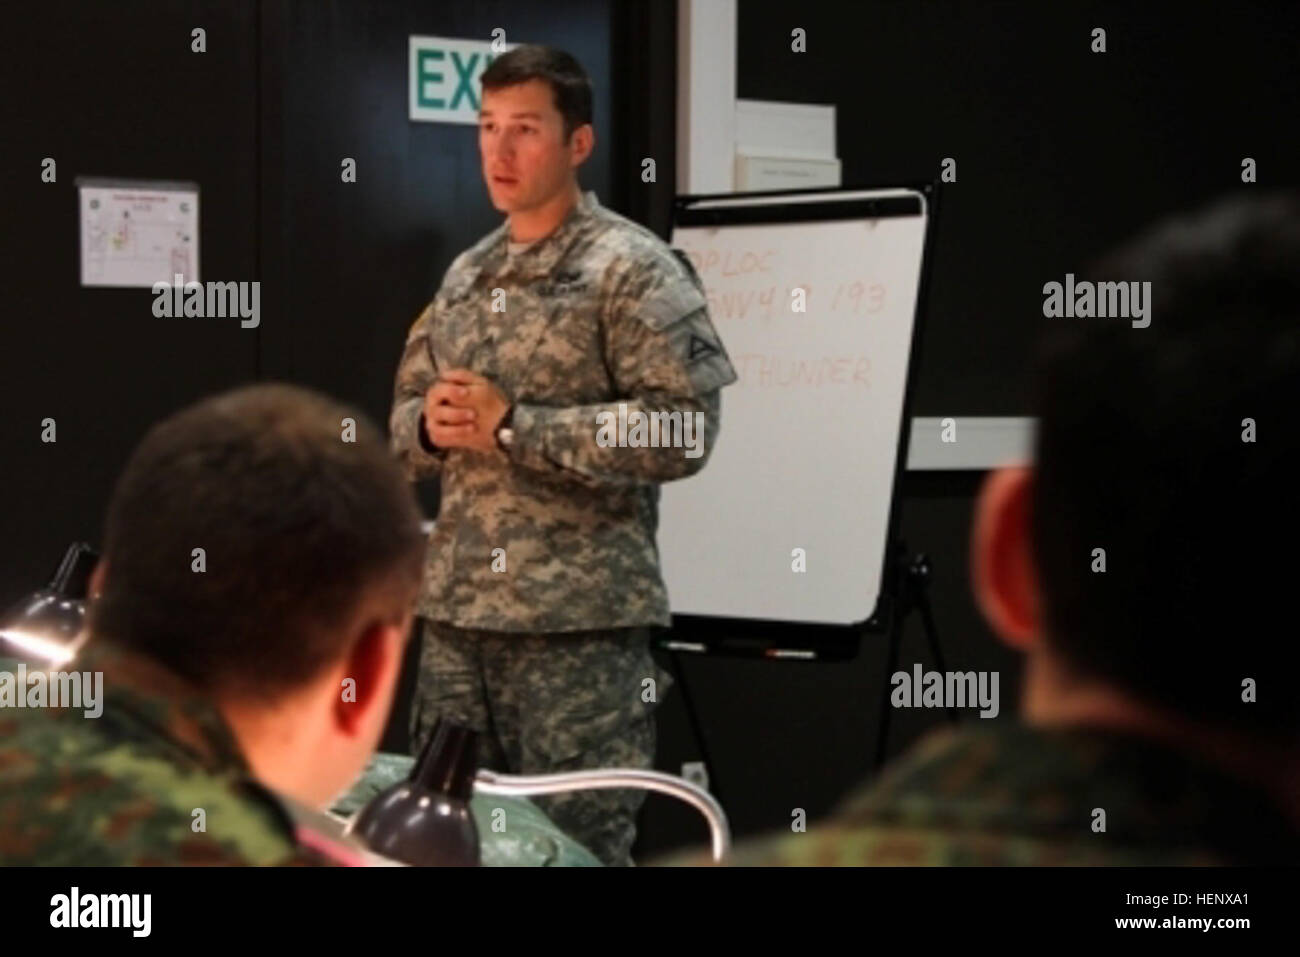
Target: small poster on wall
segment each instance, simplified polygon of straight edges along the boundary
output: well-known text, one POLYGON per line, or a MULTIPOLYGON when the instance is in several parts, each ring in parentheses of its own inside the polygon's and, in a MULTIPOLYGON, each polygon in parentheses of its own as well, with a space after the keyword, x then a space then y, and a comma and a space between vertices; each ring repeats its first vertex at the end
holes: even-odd
POLYGON ((80 218, 81 282, 82 286, 152 287, 157 282, 176 283, 179 274, 181 283, 199 281, 199 186, 193 182, 77 177, 80 218))

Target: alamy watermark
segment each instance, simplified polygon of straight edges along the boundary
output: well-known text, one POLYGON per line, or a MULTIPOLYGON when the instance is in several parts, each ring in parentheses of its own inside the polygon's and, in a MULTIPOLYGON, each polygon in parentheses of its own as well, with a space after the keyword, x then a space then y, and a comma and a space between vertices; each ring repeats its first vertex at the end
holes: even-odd
POLYGON ((175 283, 159 282, 153 284, 152 291, 155 297, 153 312, 155 316, 168 318, 177 317, 218 318, 239 317, 241 328, 256 328, 260 322, 260 282, 183 282, 182 274, 174 274, 175 283))
POLYGON ((148 937, 151 932, 151 915, 152 895, 148 893, 95 894, 81 892, 79 886, 72 886, 68 894, 54 894, 50 900, 50 926, 54 928, 116 928, 131 929, 133 937, 148 937))
POLYGON ((1081 281, 1076 283, 1074 273, 1067 273, 1064 284, 1053 281, 1043 285, 1044 298, 1043 315, 1049 318, 1106 318, 1111 317, 1132 319, 1131 325, 1135 328, 1147 328, 1151 320, 1151 282, 1101 282, 1081 281))
POLYGON ((911 673, 900 671, 893 673, 890 682, 894 689, 889 698, 894 708, 957 708, 980 707, 980 718, 994 718, 999 712, 999 672, 953 672, 923 671, 921 664, 915 664, 911 673))
POLYGON ((0 708, 81 708, 86 718, 99 718, 103 710, 103 672, 70 672, 36 669, 29 671, 26 664, 19 663, 17 672, 0 671, 0 708))
POLYGON ((703 453, 703 412, 628 410, 627 403, 619 403, 617 415, 608 409, 596 413, 596 423, 599 427, 595 437, 599 447, 677 447, 685 449, 685 458, 699 458, 703 453))

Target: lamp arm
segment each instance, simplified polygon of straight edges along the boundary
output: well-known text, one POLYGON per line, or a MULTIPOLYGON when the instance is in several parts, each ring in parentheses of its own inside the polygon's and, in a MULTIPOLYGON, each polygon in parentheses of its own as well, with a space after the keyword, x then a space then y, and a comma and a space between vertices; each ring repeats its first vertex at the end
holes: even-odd
POLYGON ((730 847, 730 832, 725 812, 713 796, 695 784, 666 773, 636 769, 615 768, 539 775, 507 775, 483 769, 478 770, 475 780, 475 792, 503 796, 526 796, 584 790, 624 788, 631 787, 660 792, 678 798, 699 810, 709 823, 713 859, 719 862, 730 847))

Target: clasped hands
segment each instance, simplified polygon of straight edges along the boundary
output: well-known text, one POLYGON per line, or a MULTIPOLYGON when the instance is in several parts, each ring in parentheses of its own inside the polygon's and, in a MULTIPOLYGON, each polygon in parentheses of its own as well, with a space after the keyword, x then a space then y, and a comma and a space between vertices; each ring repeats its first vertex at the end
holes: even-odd
POLYGON ((490 452, 498 448, 495 433, 510 403, 497 387, 487 379, 467 369, 451 369, 440 373, 439 379, 427 390, 424 407, 424 417, 428 439, 440 448, 467 448, 490 452))

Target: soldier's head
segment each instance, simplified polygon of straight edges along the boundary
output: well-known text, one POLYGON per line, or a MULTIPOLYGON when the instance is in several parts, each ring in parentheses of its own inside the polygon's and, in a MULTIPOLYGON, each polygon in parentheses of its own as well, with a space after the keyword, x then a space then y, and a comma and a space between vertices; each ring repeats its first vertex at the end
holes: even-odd
POLYGON ((113 492, 106 520, 103 560, 92 587, 91 642, 109 639, 159 662, 216 700, 259 778, 285 793, 319 805, 353 780, 377 744, 388 714, 417 593, 424 542, 414 496, 378 431, 358 412, 312 392, 284 385, 259 385, 209 398, 154 425, 132 455, 113 492))
POLYGON ((1294 547, 1300 537, 1294 491, 1300 462, 1300 431, 1294 419, 1300 385, 1300 192, 1216 203, 1194 215, 1165 222, 1101 259, 1087 274, 1088 281, 1150 281, 1149 327, 1137 328, 1126 318, 1046 319, 1053 325, 1039 352, 1036 402, 1039 421, 1033 469, 1002 470, 989 477, 977 507, 972 546, 974 586, 985 616, 1005 639, 1028 653, 1026 713, 1053 711, 1076 692, 1097 702, 1110 695, 1113 713, 1172 715, 1176 722, 1293 746, 1300 737, 1300 698, 1289 685, 1298 661, 1293 599, 1294 547), (1032 702, 1038 677, 1057 675, 1054 700, 1032 702))
POLYGON ((525 45, 513 49, 493 61, 482 76, 482 102, 480 114, 479 139, 483 175, 494 207, 505 213, 523 212, 542 205, 574 187, 578 168, 590 155, 594 146, 592 85, 584 69, 571 54, 545 46, 525 45))

